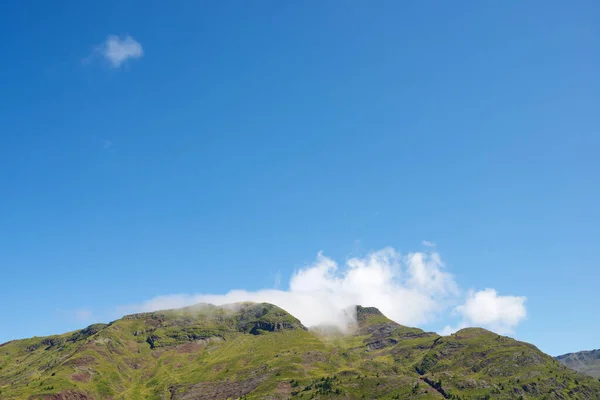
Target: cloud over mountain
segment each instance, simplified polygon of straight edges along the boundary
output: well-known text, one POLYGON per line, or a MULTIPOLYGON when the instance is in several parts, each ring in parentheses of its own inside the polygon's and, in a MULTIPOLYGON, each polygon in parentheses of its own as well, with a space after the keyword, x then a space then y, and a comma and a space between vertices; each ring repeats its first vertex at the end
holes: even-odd
MULTIPOLYGON (((377 307, 388 317, 403 325, 418 326, 448 315, 450 310, 461 318, 460 326, 477 325, 504 332, 511 332, 525 316, 524 297, 500 296, 495 290, 469 291, 463 296, 454 276, 447 271, 439 254, 432 246, 425 252, 415 252, 402 255, 393 248, 389 247, 371 253, 361 258, 350 258, 342 265, 320 253, 312 264, 298 270, 292 275, 287 290, 267 289, 257 291, 233 290, 225 294, 176 294, 159 296, 144 302, 119 308, 119 313, 139 312, 182 307, 197 303, 210 303, 218 305, 244 301, 267 302, 280 306, 299 318, 307 326, 331 324, 344 328, 352 317, 342 311, 359 304, 377 307)), ((453 329, 446 326, 445 331, 449 334, 453 329)))

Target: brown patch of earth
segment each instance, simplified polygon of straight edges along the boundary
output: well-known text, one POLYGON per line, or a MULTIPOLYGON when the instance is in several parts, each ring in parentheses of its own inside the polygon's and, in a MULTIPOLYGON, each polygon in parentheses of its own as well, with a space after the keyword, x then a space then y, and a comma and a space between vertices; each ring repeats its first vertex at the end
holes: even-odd
POLYGON ((136 370, 142 368, 143 364, 138 360, 134 359, 127 359, 126 362, 129 367, 136 370))
POLYGON ((84 355, 84 356, 74 359, 72 359, 66 362, 65 365, 74 365, 78 367, 83 367, 88 366, 94 363, 96 360, 93 356, 89 355, 84 355))
POLYGON ((184 354, 198 352, 206 346, 206 344, 201 342, 194 342, 190 343, 187 343, 176 347, 176 351, 180 354, 184 354))
POLYGON ((254 377, 243 381, 232 382, 228 381, 210 382, 204 382, 186 387, 174 387, 170 388, 171 396, 171 400, 224 400, 232 398, 234 399, 239 398, 253 391, 266 379, 266 375, 254 377))
POLYGON ((220 364, 216 364, 213 368, 213 371, 217 373, 224 369, 226 367, 227 363, 218 363, 220 364))
POLYGON ((303 360, 305 364, 313 364, 317 362, 325 362, 326 358, 321 352, 317 351, 310 351, 302 355, 303 360))
POLYGON ((86 372, 87 373, 80 373, 71 375, 71 379, 74 381, 79 382, 85 382, 83 383, 89 382, 90 378, 91 378, 90 374, 86 372))
POLYGON ((275 388, 276 393, 283 394, 290 394, 293 390, 292 385, 288 382, 279 382, 277 385, 276 390, 275 388))
POLYGON ((160 358, 163 353, 165 353, 166 350, 162 349, 158 349, 160 350, 155 350, 152 352, 152 356, 156 358, 160 358))

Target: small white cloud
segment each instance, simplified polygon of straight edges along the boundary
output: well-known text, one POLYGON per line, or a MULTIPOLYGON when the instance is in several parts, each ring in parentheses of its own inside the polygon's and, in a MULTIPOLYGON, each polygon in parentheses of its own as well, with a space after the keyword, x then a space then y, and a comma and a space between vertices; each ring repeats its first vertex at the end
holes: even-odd
POLYGON ((463 328, 468 327, 465 325, 459 325, 455 327, 448 325, 446 325, 442 330, 437 333, 443 336, 451 335, 452 334, 463 328))
POLYGON ((124 64, 128 60, 141 58, 144 54, 142 45, 131 36, 127 35, 122 38, 115 35, 109 35, 106 41, 96 48, 95 52, 83 62, 88 63, 97 54, 106 59, 113 68, 118 68, 124 64))
MULTIPOLYGON (((527 315, 525 305, 526 297, 516 296, 501 296, 497 294, 496 290, 488 288, 480 291, 470 291, 464 304, 456 307, 453 312, 461 316, 462 320, 458 329, 467 326, 479 326, 488 328, 499 333, 513 333, 516 327, 527 315)), ((447 327, 443 330, 452 330, 453 328, 447 327)))
POLYGON ((423 246, 428 247, 430 248, 435 247, 435 243, 425 240, 423 240, 422 243, 423 246))

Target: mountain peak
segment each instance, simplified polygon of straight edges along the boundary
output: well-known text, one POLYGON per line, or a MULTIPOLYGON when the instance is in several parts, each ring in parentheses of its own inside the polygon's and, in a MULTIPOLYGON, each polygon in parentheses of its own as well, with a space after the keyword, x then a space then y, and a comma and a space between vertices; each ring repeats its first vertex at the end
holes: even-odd
POLYGON ((358 323, 363 322, 373 316, 385 317, 385 316, 380 310, 375 307, 364 307, 360 305, 356 305, 356 316, 358 323))

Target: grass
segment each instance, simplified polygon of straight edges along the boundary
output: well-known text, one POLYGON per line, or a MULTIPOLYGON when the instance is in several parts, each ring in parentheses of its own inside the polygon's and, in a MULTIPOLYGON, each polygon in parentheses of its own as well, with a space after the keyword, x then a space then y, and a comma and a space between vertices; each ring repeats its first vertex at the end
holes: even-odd
POLYGON ((376 310, 369 308, 359 310, 359 322, 354 334, 330 336, 307 330, 292 316, 274 305, 245 303, 229 307, 202 306, 170 311, 131 315, 108 325, 97 324, 83 330, 44 338, 34 338, 10 342, 0 347, 0 399, 41 399, 45 395, 74 391, 91 399, 162 399, 209 398, 210 390, 235 398, 256 399, 265 398, 344 398, 351 399, 374 398, 382 399, 499 398, 600 398, 600 383, 568 369, 533 346, 480 329, 466 329, 446 337, 395 324, 376 310))

